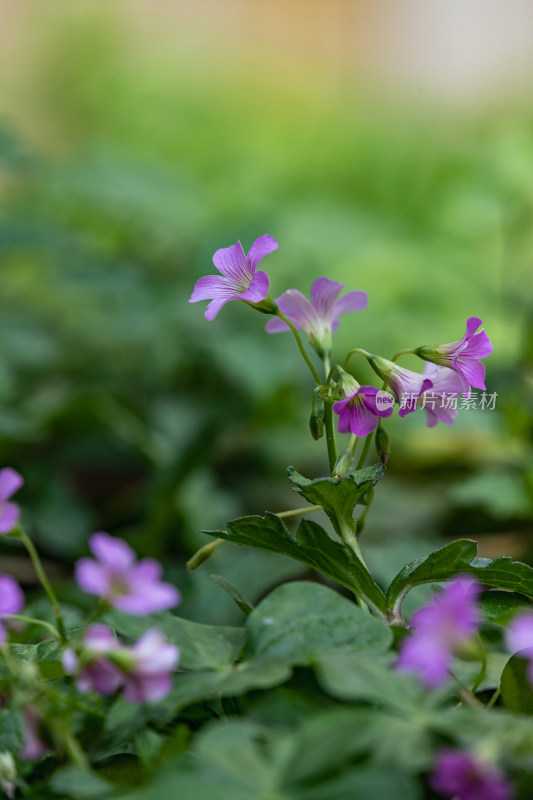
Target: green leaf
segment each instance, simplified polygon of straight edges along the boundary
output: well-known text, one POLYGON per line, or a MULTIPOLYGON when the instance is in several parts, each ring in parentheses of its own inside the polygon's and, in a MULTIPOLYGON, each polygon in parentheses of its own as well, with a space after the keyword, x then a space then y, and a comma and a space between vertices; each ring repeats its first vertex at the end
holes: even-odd
POLYGON ((106 781, 102 780, 95 772, 83 770, 75 766, 69 765, 55 772, 50 781, 50 787, 59 794, 72 798, 83 800, 88 800, 92 798, 109 797, 112 790, 111 785, 106 781))
POLYGON ((520 609, 525 610, 533 605, 531 600, 521 595, 509 592, 493 590, 493 591, 483 593, 481 597, 481 604, 484 618, 488 621, 496 623, 501 625, 505 625, 516 611, 520 609))
POLYGON ((140 618, 130 616, 115 610, 106 614, 106 621, 121 635, 134 639, 138 638, 150 627, 159 628, 166 636, 168 641, 180 648, 179 669, 194 671, 205 670, 224 670, 235 661, 244 642, 244 629, 235 627, 202 625, 173 615, 169 611, 140 618))
POLYGON ((353 530, 353 514, 355 507, 366 493, 383 477, 384 465, 374 465, 339 478, 326 477, 311 480, 304 477, 296 471, 294 467, 287 467, 289 478, 294 490, 300 494, 312 504, 321 505, 329 518, 337 534, 343 539, 347 530, 353 530))
POLYGON ((211 536, 228 540, 239 544, 279 553, 304 563, 344 586, 366 601, 369 606, 385 614, 387 610, 385 596, 366 568, 349 547, 341 542, 334 541, 321 526, 309 520, 301 520, 294 539, 281 519, 274 514, 267 512, 264 517, 257 515, 239 518, 229 523, 226 531, 204 531, 211 536))
POLYGON ((244 614, 248 615, 253 611, 254 607, 242 594, 239 590, 223 577, 218 575, 212 574, 210 576, 213 581, 229 594, 244 614))
POLYGON ((321 654, 332 652, 382 651, 388 649, 392 640, 392 634, 387 624, 362 610, 353 603, 328 587, 309 582, 291 582, 276 588, 249 616, 246 625, 246 649, 249 657, 266 656, 287 658, 292 664, 307 665, 314 663, 321 654))
POLYGON ((422 583, 446 581, 459 574, 472 574, 483 584, 516 592, 529 596, 533 594, 533 568, 521 562, 516 562, 504 557, 494 560, 475 558, 477 551, 477 542, 470 540, 458 540, 448 544, 425 557, 417 559, 404 567, 391 583, 387 593, 388 605, 395 617, 399 616, 403 600, 410 589, 422 583))
POLYGON ((4 708, 0 710, 0 751, 8 751, 13 754, 17 753, 21 748, 24 735, 24 726, 20 712, 4 708))
POLYGON ((500 686, 502 699, 505 706, 510 710, 518 713, 527 714, 533 714, 533 690, 528 676, 528 672, 530 665, 529 659, 522 657, 518 654, 510 658, 505 667, 502 673, 500 686))
MULTIPOLYGON (((46 681, 51 680, 56 680, 65 676, 65 673, 62 666, 62 657, 64 650, 64 646, 55 639, 51 638, 35 644, 13 644, 9 647, 16 659, 33 661, 38 664, 39 672, 42 679, 46 681)), ((80 627, 67 632, 67 642, 72 643, 78 641, 82 638, 86 629, 85 627, 80 627)))

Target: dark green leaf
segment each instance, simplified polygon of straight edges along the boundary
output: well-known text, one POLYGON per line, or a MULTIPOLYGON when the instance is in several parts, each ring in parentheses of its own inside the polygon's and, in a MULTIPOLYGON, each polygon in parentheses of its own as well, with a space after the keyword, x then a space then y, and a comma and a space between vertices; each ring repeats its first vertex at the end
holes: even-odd
POLYGON ((204 531, 210 535, 240 544, 279 553, 304 563, 348 588, 363 599, 372 607, 383 613, 387 612, 385 596, 366 568, 347 545, 333 540, 321 526, 309 520, 301 520, 294 539, 281 519, 274 514, 267 512, 264 517, 257 515, 240 518, 228 523, 227 531, 204 531))
POLYGON ((508 557, 494 560, 475 558, 477 550, 477 543, 471 540, 458 540, 448 544, 427 556, 416 560, 405 566, 392 582, 387 593, 389 607, 396 617, 399 615, 404 597, 412 587, 424 583, 446 581, 459 574, 470 574, 476 577, 480 583, 498 588, 506 589, 529 596, 533 594, 533 568, 520 562, 511 561, 508 557))
POLYGON ((501 694, 504 705, 510 710, 518 713, 527 714, 533 714, 533 691, 528 674, 530 667, 530 660, 515 654, 507 663, 502 673, 501 680, 501 694))
POLYGON ((347 531, 353 531, 353 514, 355 507, 361 500, 364 494, 382 478, 384 471, 384 465, 374 465, 339 478, 326 477, 311 480, 302 476, 292 467, 287 467, 288 475, 294 490, 300 494, 311 503, 321 505, 329 518, 337 534, 343 539, 347 531))
POLYGON ((239 590, 223 577, 218 575, 213 574, 210 576, 212 580, 230 595, 240 609, 247 615, 253 611, 254 607, 242 594, 239 590))
POLYGON ((530 608, 533 604, 530 600, 522 595, 514 593, 496 590, 483 593, 481 597, 481 604, 484 617, 487 621, 493 622, 501 625, 505 625, 517 610, 530 608))
MULTIPOLYGON (((41 677, 45 681, 58 679, 65 676, 65 673, 62 666, 62 656, 65 648, 59 642, 54 639, 50 638, 36 644, 14 644, 10 646, 14 656, 18 659, 23 660, 29 660, 37 663, 41 677)), ((83 626, 67 632, 67 641, 73 643, 81 639, 86 629, 83 626)))
POLYGON ((21 714, 17 711, 4 708, 0 710, 0 751, 8 751, 13 754, 17 753, 22 745, 24 728, 21 714))
POLYGON ((303 665, 313 664, 321 654, 332 652, 382 651, 388 649, 392 640, 392 634, 387 624, 363 611, 352 602, 326 586, 308 582, 291 582, 276 588, 249 616, 246 625, 246 649, 249 657, 259 656, 284 657, 294 664, 303 665))
POLYGON ((224 626, 210 626, 197 623, 175 616, 169 612, 165 612, 140 618, 127 615, 117 611, 112 611, 106 615, 106 620, 121 635, 134 639, 138 638, 150 627, 155 627, 162 631, 170 642, 178 646, 180 650, 179 667, 184 670, 196 671, 203 670, 224 670, 234 662, 242 646, 244 639, 244 629, 224 626))

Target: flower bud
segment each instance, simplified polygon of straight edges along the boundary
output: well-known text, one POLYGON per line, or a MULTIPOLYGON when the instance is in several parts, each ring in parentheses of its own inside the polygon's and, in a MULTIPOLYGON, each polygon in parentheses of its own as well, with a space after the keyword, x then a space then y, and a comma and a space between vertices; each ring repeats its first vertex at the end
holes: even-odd
POLYGON ((310 431, 312 436, 315 441, 321 439, 324 434, 324 411, 323 407, 318 409, 313 409, 310 418, 309 423, 310 431))
POLYGON ((379 424, 376 430, 375 439, 375 444, 377 453, 383 465, 385 465, 391 452, 390 447, 390 439, 385 429, 379 424))
POLYGON ((332 473, 334 477, 340 477, 348 474, 352 464, 353 458, 353 451, 349 448, 341 454, 337 459, 332 473))

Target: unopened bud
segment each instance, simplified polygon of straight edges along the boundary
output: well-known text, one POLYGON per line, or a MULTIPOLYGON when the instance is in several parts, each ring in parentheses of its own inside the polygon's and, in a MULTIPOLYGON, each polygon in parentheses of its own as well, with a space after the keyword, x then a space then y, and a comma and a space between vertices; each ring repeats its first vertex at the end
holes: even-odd
POLYGON ((353 451, 344 451, 337 459, 333 471, 333 477, 341 477, 348 474, 352 464, 353 458, 353 451))
POLYGON ((322 438, 324 434, 324 408, 314 409, 311 415, 309 421, 309 425, 311 434, 314 440, 318 440, 322 438))
POLYGON ((385 429, 379 424, 376 430, 375 441, 376 451, 383 465, 385 465, 391 452, 390 447, 390 439, 385 429))

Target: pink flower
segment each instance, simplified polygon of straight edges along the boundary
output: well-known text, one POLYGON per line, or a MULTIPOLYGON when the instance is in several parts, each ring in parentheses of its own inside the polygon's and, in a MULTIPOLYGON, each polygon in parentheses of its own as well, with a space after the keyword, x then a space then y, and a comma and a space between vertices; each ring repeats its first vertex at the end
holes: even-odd
POLYGON ((102 625, 92 625, 87 630, 84 637, 83 646, 79 655, 73 649, 67 649, 63 656, 63 666, 67 674, 77 675, 76 685, 81 692, 95 691, 104 695, 110 695, 121 689, 128 700, 140 703, 157 701, 166 696, 171 689, 173 673, 179 660, 179 650, 174 645, 167 643, 161 633, 154 629, 147 630, 132 647, 126 647, 115 639, 110 629, 102 625))
POLYGON ((205 315, 206 319, 212 321, 224 305, 233 300, 240 300, 252 304, 259 303, 267 297, 269 286, 269 279, 265 272, 257 271, 257 267, 263 258, 278 248, 278 243, 269 235, 263 235, 254 242, 246 256, 239 240, 235 245, 217 250, 213 257, 214 264, 221 275, 211 275, 200 278, 196 283, 189 302, 193 303, 210 299, 205 315))
POLYGON ((436 765, 430 780, 431 787, 442 795, 457 800, 511 800, 513 793, 511 785, 498 769, 491 763, 484 761, 475 754, 455 749, 442 750, 438 755, 436 765))
POLYGON ((457 370, 464 377, 467 382, 476 388, 485 390, 485 368, 480 359, 489 355, 493 351, 493 346, 485 331, 475 332, 482 324, 482 319, 475 317, 469 317, 466 323, 466 331, 461 340, 448 344, 442 344, 417 348, 415 353, 421 358, 439 365, 457 370))
POLYGON ((23 709, 24 733, 22 748, 20 754, 21 760, 32 761, 39 759, 48 749, 47 745, 41 739, 39 733, 39 729, 41 718, 39 713, 36 708, 29 706, 23 709))
POLYGON ((19 507, 15 504, 7 501, 20 489, 24 482, 24 480, 20 474, 11 468, 7 467, 0 470, 0 534, 5 534, 10 532, 19 520, 20 514, 19 507))
POLYGON ((334 412, 339 415, 339 424, 338 428, 340 433, 346 433, 351 432, 359 437, 364 437, 375 430, 380 417, 388 417, 393 413, 394 398, 388 393, 379 391, 373 386, 364 385, 358 387, 355 392, 348 395, 346 399, 335 402, 332 407, 334 412))
POLYGON ((122 540, 101 532, 92 535, 89 541, 90 548, 97 560, 82 558, 75 564, 75 576, 79 586, 85 592, 101 597, 114 607, 129 614, 142 616, 171 608, 180 603, 180 594, 174 586, 160 581, 162 570, 160 563, 153 559, 146 558, 137 562, 134 551, 122 540))
MULTIPOLYGON (((331 335, 340 326, 339 316, 348 312, 364 310, 367 306, 368 301, 366 292, 356 290, 348 293, 338 300, 338 295, 345 286, 324 276, 314 281, 311 288, 311 302, 297 290, 291 288, 274 301, 283 314, 288 317, 295 327, 300 330, 304 330, 310 338, 312 346, 320 352, 328 352, 331 348, 331 335)), ((290 330, 288 326, 282 319, 274 318, 266 324, 266 331, 271 334, 290 330)))
POLYGON ((423 375, 432 382, 433 388, 426 391, 417 401, 418 406, 424 409, 426 416, 426 423, 428 427, 433 427, 440 421, 451 426, 457 416, 457 405, 460 395, 469 391, 469 385, 461 373, 447 367, 443 367, 427 362, 424 366, 423 375))
POLYGON ((433 384, 426 376, 398 366, 395 362, 376 356, 369 356, 368 360, 371 367, 376 373, 392 390, 399 404, 399 415, 403 417, 417 409, 417 401, 421 394, 432 388, 433 384))
POLYGON ((523 611, 514 615, 505 632, 505 638, 507 649, 513 654, 517 653, 529 661, 528 670, 528 679, 533 686, 533 613, 530 611, 523 611))
POLYGON ((23 609, 25 602, 24 595, 19 585, 11 576, 5 575, 0 575, 0 646, 6 640, 6 631, 1 621, 3 617, 18 614, 23 609))
POLYGON ((400 671, 417 673, 421 681, 430 688, 438 687, 448 679, 448 672, 454 655, 461 647, 477 630, 479 623, 479 611, 477 602, 480 586, 473 578, 465 576, 459 578, 434 597, 432 602, 415 613, 412 620, 413 634, 403 640, 396 665, 400 671))

